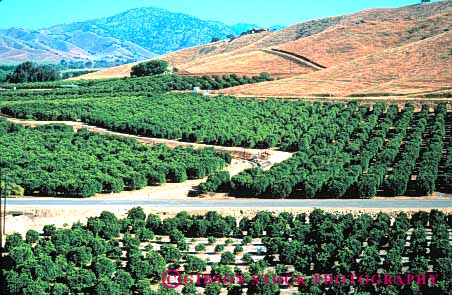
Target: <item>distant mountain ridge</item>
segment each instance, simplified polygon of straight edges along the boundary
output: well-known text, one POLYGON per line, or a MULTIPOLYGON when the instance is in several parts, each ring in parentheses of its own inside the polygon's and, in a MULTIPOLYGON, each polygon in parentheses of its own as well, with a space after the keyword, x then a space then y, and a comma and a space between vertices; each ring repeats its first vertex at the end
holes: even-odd
POLYGON ((19 28, 12 28, 0 31, 0 63, 8 63, 29 60, 40 62, 57 62, 62 59, 71 60, 116 60, 133 61, 145 59, 177 50, 193 46, 209 43, 213 37, 224 39, 231 35, 237 35, 241 32, 257 25, 242 23, 231 26, 215 21, 207 21, 185 14, 171 12, 163 9, 152 7, 132 9, 110 17, 53 26, 39 30, 30 30, 19 28))

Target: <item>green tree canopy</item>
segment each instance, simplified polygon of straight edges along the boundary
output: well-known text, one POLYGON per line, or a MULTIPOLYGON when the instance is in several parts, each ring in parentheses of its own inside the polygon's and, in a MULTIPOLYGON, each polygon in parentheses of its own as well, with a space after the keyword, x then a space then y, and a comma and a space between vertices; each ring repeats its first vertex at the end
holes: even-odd
POLYGON ((167 62, 163 60, 154 60, 147 62, 143 62, 133 66, 132 68, 131 75, 133 77, 137 77, 150 76, 162 74, 166 72, 168 67, 168 62, 167 62))

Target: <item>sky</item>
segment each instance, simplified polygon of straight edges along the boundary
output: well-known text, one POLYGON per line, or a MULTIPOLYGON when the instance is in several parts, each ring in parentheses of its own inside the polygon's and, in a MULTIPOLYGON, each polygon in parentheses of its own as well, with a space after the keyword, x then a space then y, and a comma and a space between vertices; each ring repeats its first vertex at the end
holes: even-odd
POLYGON ((38 29, 54 25, 81 21, 110 16, 133 8, 153 6, 173 11, 192 15, 205 20, 214 20, 223 22, 229 25, 244 22, 267 27, 274 25, 281 25, 285 26, 313 19, 329 16, 352 13, 368 8, 397 7, 419 3, 421 0, 280 0, 276 1, 268 0, 225 0, 221 1, 207 0, 0 0, 0 29, 12 27, 18 27, 30 29, 38 29))

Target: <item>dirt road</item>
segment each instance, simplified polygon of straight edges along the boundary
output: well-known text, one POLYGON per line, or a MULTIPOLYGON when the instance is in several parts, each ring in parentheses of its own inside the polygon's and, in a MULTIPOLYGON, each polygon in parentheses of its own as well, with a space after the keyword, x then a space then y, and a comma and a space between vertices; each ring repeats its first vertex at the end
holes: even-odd
POLYGON ((227 152, 231 154, 233 158, 249 160, 256 156, 262 163, 268 163, 263 169, 266 170, 276 163, 279 163, 290 158, 293 154, 275 149, 255 149, 239 147, 230 147, 211 145, 199 143, 184 142, 173 140, 158 138, 153 138, 140 136, 124 133, 111 131, 103 128, 86 124, 82 122, 68 121, 42 121, 28 120, 13 118, 0 114, 0 118, 5 118, 10 121, 28 126, 34 126, 58 123, 56 124, 64 124, 72 127, 77 130, 84 128, 96 133, 120 136, 133 138, 145 144, 155 145, 158 144, 164 144, 170 147, 180 146, 198 148, 214 148, 215 150, 227 152), (259 158, 265 153, 268 153, 268 158, 264 160, 259 158))
MULTIPOLYGON (((256 167, 258 162, 262 167, 262 169, 267 170, 271 168, 274 164, 279 163, 290 158, 292 153, 276 150, 250 149, 238 147, 227 147, 210 145, 195 143, 179 142, 181 141, 145 137, 110 131, 106 129, 93 126, 81 122, 67 121, 37 121, 12 118, 0 114, 0 116, 7 119, 12 122, 22 124, 28 126, 34 126, 55 123, 64 124, 72 127, 76 130, 84 128, 96 133, 128 137, 133 138, 145 144, 153 145, 158 144, 164 144, 173 147, 179 146, 199 148, 204 148, 211 147, 216 150, 231 153, 234 159, 225 169, 233 176, 248 168, 256 167), (259 159, 259 155, 267 152, 268 156, 266 159, 259 159), (258 158, 257 162, 248 161, 255 156, 258 158)), ((93 198, 104 199, 113 199, 142 200, 147 200, 151 198, 168 199, 181 199, 186 198, 190 191, 194 191, 200 183, 205 182, 206 178, 202 179, 190 180, 180 183, 168 183, 158 186, 149 186, 143 189, 134 191, 124 191, 119 193, 105 194, 98 194, 93 198)), ((216 195, 221 197, 221 193, 216 195)))

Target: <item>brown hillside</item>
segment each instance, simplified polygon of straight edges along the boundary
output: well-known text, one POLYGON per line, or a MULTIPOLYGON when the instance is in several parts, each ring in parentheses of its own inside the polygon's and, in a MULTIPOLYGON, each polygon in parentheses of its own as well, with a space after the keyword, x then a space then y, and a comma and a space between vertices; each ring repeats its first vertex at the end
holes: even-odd
POLYGON ((427 39, 396 48, 389 49, 320 71, 287 79, 232 88, 222 91, 223 93, 259 96, 290 96, 294 97, 307 96, 345 96, 363 94, 367 95, 388 93, 399 94, 411 94, 435 91, 452 88, 452 31, 427 39))
POLYGON ((383 50, 404 45, 413 42, 428 38, 452 29, 452 8, 448 13, 444 13, 421 20, 381 21, 363 21, 359 23, 339 25, 312 36, 283 44, 276 48, 286 51, 295 53, 306 57, 328 67, 336 65, 383 50))
POLYGON ((233 55, 220 59, 215 59, 209 62, 206 62, 199 65, 183 68, 190 73, 208 73, 215 69, 214 73, 224 73, 226 74, 233 73, 245 75, 257 75, 263 72, 269 72, 272 76, 277 77, 292 75, 297 75, 309 73, 314 70, 303 65, 279 56, 261 51, 254 51, 241 54, 233 55))
MULTIPOLYGON (((337 65, 378 52, 408 44, 429 38, 448 30, 452 30, 452 0, 447 0, 429 4, 415 5, 393 9, 369 9, 350 15, 336 16, 304 22, 273 33, 267 32, 243 36, 239 38, 212 43, 176 51, 156 58, 168 61, 171 67, 175 66, 184 73, 194 75, 232 73, 251 75, 265 71, 277 76, 283 77, 309 73, 320 70, 321 66, 330 67, 337 65), (274 49, 281 50, 287 54, 275 54, 274 49), (302 59, 313 62, 306 64, 302 59)), ((81 76, 75 79, 91 79, 129 76, 132 64, 128 64, 81 76)))
MULTIPOLYGON (((168 61, 171 67, 177 67, 182 70, 186 69, 182 65, 195 61, 214 56, 226 54, 243 48, 254 43, 270 34, 268 31, 263 33, 248 35, 237 38, 231 41, 221 41, 180 50, 152 59, 160 59, 168 61)), ((88 79, 111 78, 116 78, 125 77, 130 75, 131 67, 138 63, 133 63, 114 67, 101 71, 85 75, 75 78, 76 79, 88 79)))

